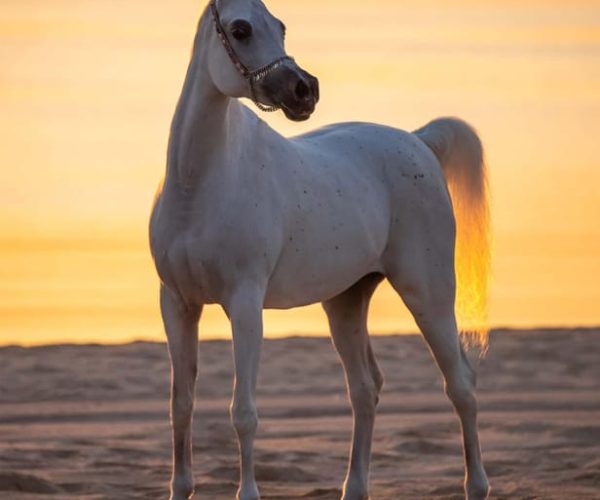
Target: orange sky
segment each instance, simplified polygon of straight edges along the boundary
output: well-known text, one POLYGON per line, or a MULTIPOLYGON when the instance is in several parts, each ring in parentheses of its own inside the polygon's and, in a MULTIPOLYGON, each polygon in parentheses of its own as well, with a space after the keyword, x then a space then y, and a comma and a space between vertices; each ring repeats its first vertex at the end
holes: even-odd
MULTIPOLYGON (((338 0, 272 0, 269 5, 288 25, 288 51, 321 81, 321 101, 313 119, 303 124, 290 123, 280 116, 262 115, 280 131, 292 135, 333 121, 366 120, 412 129, 439 115, 459 115, 475 125, 483 137, 490 167, 496 244, 491 317, 492 325, 522 326, 600 324, 600 161, 597 156, 600 127, 600 4, 596 1, 422 1, 418 2, 338 0)), ((147 248, 146 229, 151 200, 163 171, 168 128, 187 64, 200 4, 196 1, 4 0, 0 16, 0 169, 0 344, 72 341, 120 342, 134 338, 162 339, 156 296, 157 282, 147 248)), ((266 314, 266 331, 270 335, 325 332, 326 324, 319 307, 266 314)), ((379 289, 371 316, 371 327, 376 332, 414 331, 413 321, 389 287, 379 289)), ((204 337, 229 335, 222 313, 213 306, 207 310, 200 327, 204 337)))

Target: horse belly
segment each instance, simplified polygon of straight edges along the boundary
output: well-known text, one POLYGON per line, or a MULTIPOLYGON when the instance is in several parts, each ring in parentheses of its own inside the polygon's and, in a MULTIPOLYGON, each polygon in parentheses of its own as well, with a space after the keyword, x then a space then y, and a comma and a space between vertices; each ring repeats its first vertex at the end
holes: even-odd
POLYGON ((284 309, 322 302, 344 291, 367 274, 383 271, 379 261, 386 245, 389 226, 389 214, 385 203, 369 200, 362 207, 355 206, 333 211, 321 210, 316 217, 301 218, 287 237, 276 267, 269 280, 265 300, 265 308, 284 309))

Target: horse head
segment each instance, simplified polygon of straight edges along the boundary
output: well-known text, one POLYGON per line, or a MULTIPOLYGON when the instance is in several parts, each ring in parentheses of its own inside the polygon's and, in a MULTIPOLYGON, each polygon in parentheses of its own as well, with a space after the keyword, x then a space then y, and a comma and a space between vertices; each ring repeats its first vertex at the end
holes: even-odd
POLYGON ((251 99, 262 111, 275 111, 281 108, 289 120, 300 121, 308 119, 313 112, 319 97, 318 79, 300 67, 285 51, 285 25, 270 13, 261 0, 210 0, 209 7, 213 36, 209 36, 208 65, 209 72, 215 86, 224 94, 231 97, 245 97, 251 99))

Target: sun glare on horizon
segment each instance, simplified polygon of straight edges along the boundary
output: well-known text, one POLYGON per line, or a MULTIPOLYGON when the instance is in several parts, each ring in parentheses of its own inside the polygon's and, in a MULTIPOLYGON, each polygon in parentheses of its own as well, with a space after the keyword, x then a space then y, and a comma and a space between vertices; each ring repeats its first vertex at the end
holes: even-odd
MULTIPOLYGON (((412 131, 439 116, 457 115, 474 125, 483 139, 489 168, 494 250, 489 314, 491 327, 579 326, 600 324, 600 162, 596 149, 600 126, 600 3, 584 0, 457 2, 427 1, 414 4, 385 0, 375 5, 356 0, 308 1, 266 0, 268 7, 287 24, 287 50, 321 81, 321 100, 312 119, 299 125, 286 120, 280 113, 266 114, 252 109, 276 129, 289 136, 337 121, 373 121, 412 131)), ((160 2, 155 0, 121 2, 6 0, 0 17, 0 107, 2 181, 0 196, 0 345, 69 342, 122 342, 134 339, 164 340, 158 305, 158 282, 148 248, 147 225, 153 196, 164 172, 169 125, 186 71, 199 10, 199 1, 160 2)), ((265 312, 266 336, 327 334, 326 320, 318 305, 291 311, 265 312)), ((402 303, 387 284, 377 291, 369 323, 373 333, 413 332, 417 329, 402 303)), ((229 337, 229 326, 223 313, 215 305, 206 309, 201 325, 201 338, 229 337)))

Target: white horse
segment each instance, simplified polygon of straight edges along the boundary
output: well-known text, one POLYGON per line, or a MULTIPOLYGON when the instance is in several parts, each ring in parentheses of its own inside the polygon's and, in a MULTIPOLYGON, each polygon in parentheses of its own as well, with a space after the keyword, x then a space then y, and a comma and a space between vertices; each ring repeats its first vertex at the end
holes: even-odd
POLYGON ((183 499, 193 495, 191 429, 197 363, 198 321, 204 304, 221 304, 232 324, 235 372, 231 417, 239 440, 241 465, 238 499, 246 500, 260 498, 254 474, 253 445, 257 424, 255 390, 262 339, 262 309, 287 308, 322 302, 328 317, 334 343, 344 367, 354 416, 353 443, 342 495, 345 500, 368 498, 368 479, 375 410, 383 380, 370 345, 367 329, 367 310, 371 296, 382 278, 387 278, 413 314, 445 378, 446 390, 461 420, 466 464, 465 492, 468 500, 483 499, 488 495, 488 484, 481 457, 476 421, 475 376, 461 348, 455 318, 455 219, 447 185, 463 195, 461 202, 477 224, 485 225, 485 182, 480 141, 470 127, 457 119, 438 119, 413 134, 370 123, 336 124, 290 140, 281 136, 236 99, 249 97, 263 110, 281 109, 292 120, 308 119, 318 99, 318 82, 284 53, 285 26, 270 14, 260 0, 212 0, 201 17, 183 90, 172 123, 164 185, 156 199, 150 223, 151 249, 161 281, 161 307, 172 363, 172 390, 173 470, 170 498, 183 499))

